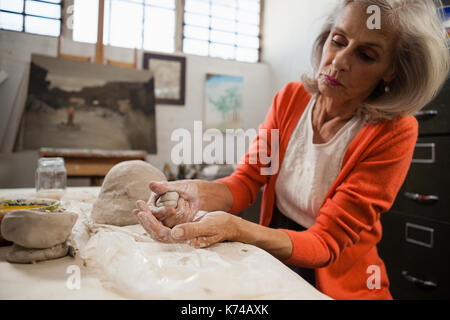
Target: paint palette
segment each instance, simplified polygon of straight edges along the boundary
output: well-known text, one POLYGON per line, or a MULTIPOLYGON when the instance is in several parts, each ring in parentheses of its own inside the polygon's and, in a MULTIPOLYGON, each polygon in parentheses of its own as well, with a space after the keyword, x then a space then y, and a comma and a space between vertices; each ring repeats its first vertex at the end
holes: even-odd
POLYGON ((39 209, 43 208, 46 210, 53 211, 58 208, 60 202, 56 200, 46 199, 13 199, 11 200, 6 200, 0 201, 0 217, 11 211, 25 209, 39 209))

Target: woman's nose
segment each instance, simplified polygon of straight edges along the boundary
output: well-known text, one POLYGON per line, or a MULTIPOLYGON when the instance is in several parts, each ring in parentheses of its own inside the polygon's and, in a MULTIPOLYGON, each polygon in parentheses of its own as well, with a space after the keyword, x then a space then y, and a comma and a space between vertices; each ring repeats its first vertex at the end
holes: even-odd
POLYGON ((336 70, 343 71, 348 71, 350 67, 350 53, 344 50, 339 52, 338 52, 334 58, 332 63, 336 70))

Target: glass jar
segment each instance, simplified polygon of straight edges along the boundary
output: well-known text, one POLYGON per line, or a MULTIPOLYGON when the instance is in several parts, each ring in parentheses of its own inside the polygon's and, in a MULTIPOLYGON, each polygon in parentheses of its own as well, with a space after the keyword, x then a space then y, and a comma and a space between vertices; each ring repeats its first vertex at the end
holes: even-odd
POLYGON ((36 197, 40 198, 61 199, 65 192, 67 181, 67 172, 65 167, 63 158, 40 158, 38 161, 38 165, 35 176, 36 197))

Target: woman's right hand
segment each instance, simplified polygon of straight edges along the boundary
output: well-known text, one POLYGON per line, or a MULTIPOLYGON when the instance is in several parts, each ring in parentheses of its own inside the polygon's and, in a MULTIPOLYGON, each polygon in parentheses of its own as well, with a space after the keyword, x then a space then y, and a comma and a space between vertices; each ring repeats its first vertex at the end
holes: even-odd
POLYGON ((167 182, 151 182, 149 186, 152 192, 150 197, 147 203, 154 216, 166 227, 171 228, 177 225, 194 221, 195 217, 199 210, 199 189, 197 180, 181 180, 183 181, 167 182), (179 197, 176 208, 169 206, 158 207, 157 203, 158 199, 169 192, 174 192, 178 193, 179 197))

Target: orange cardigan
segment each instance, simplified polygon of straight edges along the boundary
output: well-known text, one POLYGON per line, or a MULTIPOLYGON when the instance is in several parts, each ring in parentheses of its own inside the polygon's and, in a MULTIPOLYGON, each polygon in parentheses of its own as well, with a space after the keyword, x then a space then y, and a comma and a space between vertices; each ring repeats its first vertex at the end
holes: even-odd
MULTIPOLYGON (((366 124, 350 145, 344 157, 341 171, 326 197, 313 226, 306 231, 300 232, 284 230, 289 236, 293 244, 292 256, 283 263, 315 269, 317 289, 335 299, 392 299, 389 289, 389 282, 384 264, 378 255, 376 246, 382 236, 382 228, 379 215, 389 210, 392 205, 409 169, 418 135, 418 123, 413 116, 374 124, 366 124), (369 289, 368 283, 373 283, 374 268, 370 266, 379 266, 380 288, 369 289)), ((260 222, 264 226, 270 226, 275 200, 275 183, 279 172, 269 176, 260 175, 260 169, 265 165, 259 164, 249 164, 250 157, 258 152, 258 141, 263 140, 266 135, 258 135, 251 145, 245 157, 246 164, 240 164, 231 176, 217 180, 225 183, 231 190, 234 200, 231 213, 238 213, 253 204, 261 187, 265 186, 263 195, 260 222)), ((274 148, 272 156, 278 153, 280 166, 293 131, 312 96, 306 90, 300 82, 290 83, 275 96, 272 107, 259 129, 279 129, 279 148, 274 148)), ((269 133, 266 139, 270 150, 271 141, 269 133)))

